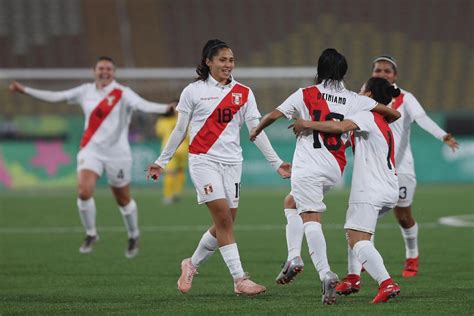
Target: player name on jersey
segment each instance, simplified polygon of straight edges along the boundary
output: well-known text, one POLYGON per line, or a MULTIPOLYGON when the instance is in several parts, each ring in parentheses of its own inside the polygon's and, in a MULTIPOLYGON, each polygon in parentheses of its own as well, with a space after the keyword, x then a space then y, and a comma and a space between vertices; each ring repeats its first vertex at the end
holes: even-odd
POLYGON ((344 105, 346 104, 346 99, 345 97, 335 96, 330 94, 324 93, 319 92, 317 95, 317 99, 321 100, 322 99, 331 102, 344 105))

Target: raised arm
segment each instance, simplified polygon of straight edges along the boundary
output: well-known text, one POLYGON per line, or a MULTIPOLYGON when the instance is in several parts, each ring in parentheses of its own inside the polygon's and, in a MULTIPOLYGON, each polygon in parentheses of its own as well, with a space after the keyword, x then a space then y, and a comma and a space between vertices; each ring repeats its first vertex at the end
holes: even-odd
POLYGON ((257 126, 250 131, 249 137, 251 141, 255 141, 255 140, 260 133, 267 127, 275 122, 275 121, 284 116, 285 115, 281 112, 277 110, 273 110, 273 111, 265 115, 262 119, 257 126))
POLYGON ((354 122, 350 120, 336 121, 322 121, 324 122, 316 121, 312 121, 301 119, 297 119, 293 124, 288 127, 293 129, 293 131, 298 135, 308 129, 310 129, 325 133, 337 134, 341 134, 349 131, 358 129, 358 126, 354 122))
MULTIPOLYGON (((257 147, 262 153, 266 159, 275 170, 279 173, 282 178, 289 178, 291 174, 291 164, 282 161, 273 148, 267 136, 264 132, 260 132, 262 133, 256 137, 255 136, 254 142, 257 147)), ((246 122, 247 127, 249 131, 249 133, 256 128, 259 123, 259 119, 255 119, 246 122)))
POLYGON ((75 94, 76 90, 75 89, 79 89, 79 87, 74 89, 69 90, 61 91, 51 91, 35 89, 24 86, 16 81, 12 81, 9 86, 9 91, 14 92, 21 93, 29 95, 35 98, 43 101, 52 102, 58 102, 65 101, 71 98, 71 95, 75 94))

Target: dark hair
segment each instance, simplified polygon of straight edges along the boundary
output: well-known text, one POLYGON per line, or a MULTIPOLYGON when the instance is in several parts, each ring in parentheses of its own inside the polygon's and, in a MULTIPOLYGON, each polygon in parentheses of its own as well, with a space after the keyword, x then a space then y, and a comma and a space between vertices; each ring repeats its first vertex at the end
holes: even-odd
POLYGON ((373 61, 372 71, 374 68, 376 63, 378 62, 382 62, 384 61, 390 63, 394 72, 395 76, 397 74, 397 70, 398 66, 397 65, 397 61, 392 56, 388 55, 383 55, 376 57, 373 61))
POLYGON ((97 59, 95 64, 94 67, 95 68, 100 61, 108 61, 112 63, 115 68, 115 62, 111 57, 107 56, 99 56, 97 59))
POLYGON ((365 92, 372 92, 372 98, 379 103, 387 105, 392 101, 392 98, 399 96, 401 92, 400 89, 393 86, 390 82, 383 78, 377 77, 371 77, 365 84, 365 92))
POLYGON ((317 74, 315 78, 315 83, 319 84, 324 82, 324 86, 330 85, 337 89, 343 80, 348 68, 346 58, 335 49, 333 48, 328 48, 323 51, 318 60, 317 70, 317 74))
POLYGON ((218 39, 208 40, 203 48, 202 53, 201 63, 196 67, 196 72, 199 76, 195 80, 207 80, 209 76, 210 70, 209 66, 205 63, 207 59, 211 59, 218 54, 219 50, 225 48, 230 48, 226 43, 218 39))

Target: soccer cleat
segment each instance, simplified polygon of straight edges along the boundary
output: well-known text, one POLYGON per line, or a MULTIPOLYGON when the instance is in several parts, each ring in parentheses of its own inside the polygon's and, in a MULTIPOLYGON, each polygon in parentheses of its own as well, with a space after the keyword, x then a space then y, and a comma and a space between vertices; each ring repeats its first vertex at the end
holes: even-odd
POLYGON ((346 295, 346 296, 351 294, 356 293, 360 290, 360 285, 361 279, 359 275, 354 274, 350 274, 343 278, 344 279, 336 285, 336 293, 340 295, 346 295))
POLYGON ((294 280, 297 275, 304 270, 304 264, 302 259, 299 255, 290 260, 285 263, 281 271, 278 275, 275 281, 279 284, 284 285, 289 283, 294 280))
POLYGON ((83 254, 87 254, 93 251, 93 245, 99 240, 99 236, 97 235, 94 236, 90 235, 86 235, 86 237, 83 242, 79 249, 79 252, 83 254))
POLYGON ((242 277, 234 280, 234 290, 235 294, 239 296, 241 295, 252 296, 260 294, 265 292, 266 288, 264 286, 254 283, 256 282, 251 281, 249 276, 247 273, 242 277))
POLYGON ((125 257, 128 258, 133 258, 138 255, 139 249, 139 238, 137 237, 135 238, 129 238, 128 241, 128 246, 125 252, 125 257))
POLYGON ((408 258, 406 259, 402 273, 402 276, 405 277, 412 277, 417 275, 418 267, 418 257, 414 258, 408 258))
POLYGON ((328 271, 325 276, 324 280, 323 280, 321 285, 322 289, 322 303, 326 305, 332 305, 336 303, 336 285, 338 284, 339 280, 338 276, 334 273, 332 271, 328 271))
POLYGON ((381 283, 378 292, 374 298, 374 299, 369 303, 374 304, 382 302, 387 302, 389 299, 394 298, 400 294, 400 287, 390 278, 381 283))
POLYGON ((178 290, 182 293, 187 293, 191 289, 193 278, 195 274, 198 274, 197 269, 191 262, 191 258, 187 258, 181 261, 181 270, 182 272, 180 277, 177 282, 178 290))

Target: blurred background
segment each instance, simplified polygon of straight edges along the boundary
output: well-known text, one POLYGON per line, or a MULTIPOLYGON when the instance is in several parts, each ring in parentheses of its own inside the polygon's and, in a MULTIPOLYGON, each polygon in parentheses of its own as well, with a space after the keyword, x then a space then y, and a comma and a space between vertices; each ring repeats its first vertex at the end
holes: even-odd
MULTIPOLYGON (((414 126, 411 134, 419 183, 474 183, 474 43, 472 39, 474 4, 473 0, 403 0, 397 1, 373 0, 238 0, 0 0, 0 190, 35 188, 73 187, 75 183, 75 157, 85 120, 79 106, 44 103, 23 95, 14 95, 8 92, 8 84, 13 78, 28 86, 50 90, 69 89, 92 79, 92 66, 98 56, 109 55, 117 61, 117 81, 129 86, 146 99, 158 102, 167 102, 178 97, 181 90, 195 78, 194 68, 199 62, 202 47, 209 38, 220 38, 232 47, 237 62, 235 78, 253 89, 262 114, 269 112, 299 87, 310 85, 315 75, 317 58, 324 48, 334 47, 347 57, 349 68, 346 83, 349 89, 357 91, 370 75, 373 57, 387 53, 397 59, 399 67, 398 84, 413 93, 433 119, 459 139, 462 148, 454 155, 431 135, 414 126)), ((130 132, 134 161, 134 184, 146 185, 143 168, 158 157, 160 143, 155 134, 156 116, 135 112, 130 132)), ((255 147, 245 139, 247 132, 242 128, 242 144, 246 161, 243 182, 249 185, 289 186, 288 182, 278 179, 255 147)), ((286 130, 287 122, 280 122, 268 130, 269 137, 282 158, 291 161, 295 138, 286 130)), ((346 182, 351 175, 348 167, 346 182)))

